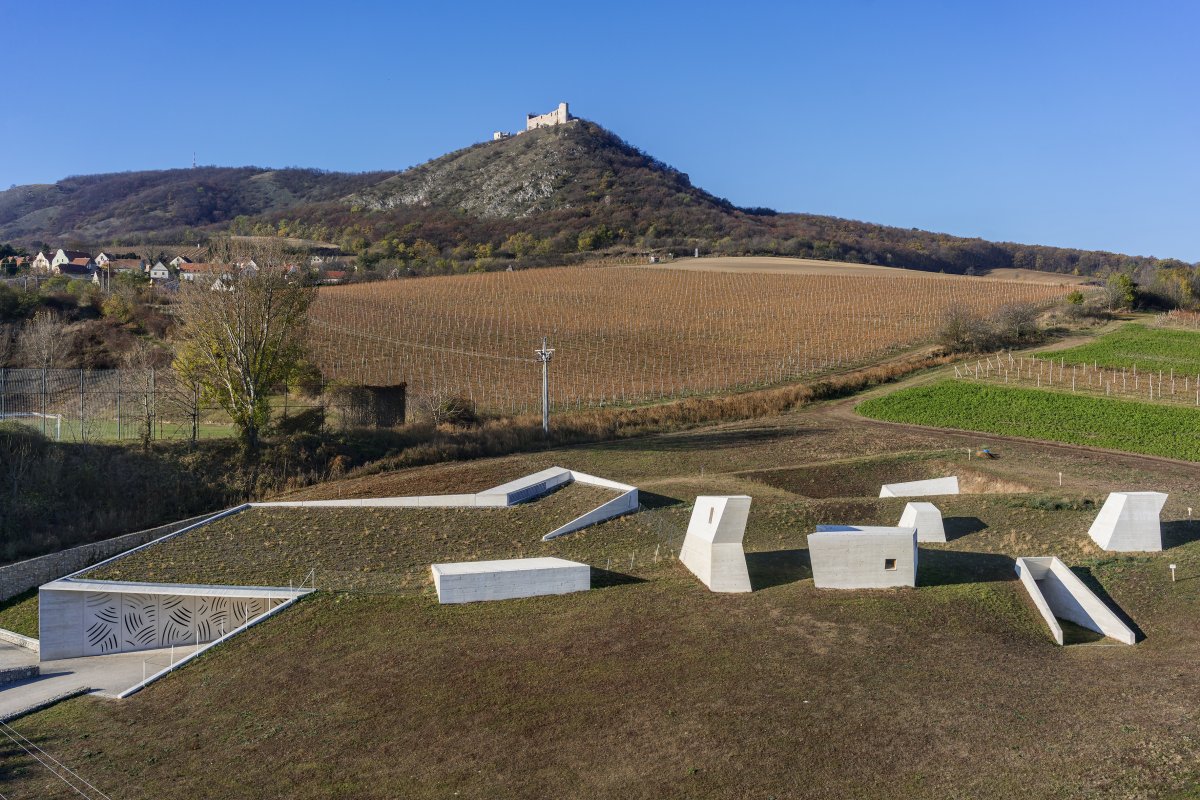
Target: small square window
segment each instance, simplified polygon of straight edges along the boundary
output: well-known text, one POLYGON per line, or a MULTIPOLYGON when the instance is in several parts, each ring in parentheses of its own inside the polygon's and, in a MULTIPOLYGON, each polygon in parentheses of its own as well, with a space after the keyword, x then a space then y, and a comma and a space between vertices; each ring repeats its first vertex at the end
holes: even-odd
POLYGON ((884 569, 888 571, 895 571, 897 568, 897 559, 885 559, 884 564, 884 569))

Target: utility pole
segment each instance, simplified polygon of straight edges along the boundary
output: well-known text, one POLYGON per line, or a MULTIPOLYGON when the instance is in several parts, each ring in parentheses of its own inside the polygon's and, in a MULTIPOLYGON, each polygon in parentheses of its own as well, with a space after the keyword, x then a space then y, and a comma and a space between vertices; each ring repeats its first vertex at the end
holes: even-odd
POLYGON ((548 366, 556 350, 548 347, 547 340, 544 336, 541 349, 535 351, 536 358, 542 365, 542 428, 545 435, 549 435, 549 402, 548 379, 548 366))

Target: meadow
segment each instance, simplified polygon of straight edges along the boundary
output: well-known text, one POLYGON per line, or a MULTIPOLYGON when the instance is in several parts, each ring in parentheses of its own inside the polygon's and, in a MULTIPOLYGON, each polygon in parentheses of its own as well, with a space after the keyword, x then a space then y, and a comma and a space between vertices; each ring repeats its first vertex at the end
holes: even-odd
MULTIPOLYGON (((440 607, 430 591, 320 591, 124 702, 77 697, 11 725, 113 798, 295 798, 573 797, 601 794, 620 797, 1037 798, 1193 797, 1200 770, 1200 727, 1194 713, 1197 681, 1200 527, 1184 519, 1186 506, 1200 504, 1195 469, 1013 442, 997 461, 970 461, 943 433, 846 422, 814 407, 802 413, 530 454, 361 476, 298 491, 295 497, 402 495, 452 485, 473 489, 553 463, 631 482, 643 489, 644 512, 581 531, 573 547, 594 566, 605 551, 679 542, 695 495, 747 493, 754 497, 745 539, 754 593, 722 596, 708 592, 673 558, 639 558, 592 592, 498 603, 440 607), (940 498, 950 542, 922 547, 917 589, 836 593, 813 588, 804 537, 820 522, 896 523, 905 500, 874 497, 880 479, 932 477, 952 469, 971 476, 978 493, 940 498), (1145 638, 1137 646, 1055 645, 1013 574, 1014 555, 1059 555, 1133 620, 1145 638), (1085 532, 1112 482, 1168 490, 1164 554, 1101 553, 1085 532), (1180 582, 1171 584, 1166 563, 1178 563, 1180 582)), ((411 523, 355 512, 231 516, 206 557, 200 540, 152 561, 128 562, 126 577, 274 575, 277 548, 299 562, 315 546, 338 558, 361 550, 353 569, 427 563, 443 555, 522 547, 526 555, 550 554, 576 537, 541 544, 543 527, 594 498, 557 494, 508 514, 473 518, 415 514, 411 523)), ((0 745, 0 792, 9 797, 65 796, 44 768, 7 743, 0 745)))
POLYGON ((876 419, 1063 442, 1194 461, 1200 460, 1200 410, 1046 390, 948 380, 910 388, 866 400, 856 407, 859 414, 876 419))
POLYGON ((542 368, 533 355, 545 335, 555 352, 550 368, 551 402, 556 409, 600 407, 774 385, 870 362, 931 340, 944 311, 952 307, 985 312, 1009 303, 1046 303, 1066 291, 1064 286, 906 272, 798 275, 692 271, 638 267, 574 267, 440 277, 322 288, 311 315, 313 356, 327 377, 364 383, 408 383, 410 395, 460 395, 482 410, 521 414, 538 408, 542 368))

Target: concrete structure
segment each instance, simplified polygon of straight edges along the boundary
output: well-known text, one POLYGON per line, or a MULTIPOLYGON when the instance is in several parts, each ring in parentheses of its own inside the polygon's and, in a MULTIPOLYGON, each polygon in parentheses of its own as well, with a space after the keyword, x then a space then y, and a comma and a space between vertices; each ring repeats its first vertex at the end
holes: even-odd
POLYGON ((1129 645, 1135 644, 1136 634, 1057 557, 1017 558, 1015 569, 1020 579, 1058 644, 1064 645, 1064 635, 1058 619, 1064 619, 1129 645))
POLYGON ((607 488, 620 493, 616 497, 543 536, 541 540, 546 541, 637 510, 639 506, 638 491, 636 487, 560 467, 553 467, 474 494, 461 494, 307 501, 281 501, 249 504, 253 507, 451 507, 456 508, 507 507, 535 499, 561 486, 574 482, 607 488))
POLYGON ((494 131, 492 137, 492 141, 498 141, 506 139, 511 137, 513 135, 511 133, 503 131, 494 131))
POLYGON ((743 537, 751 502, 750 496, 697 496, 679 558, 712 592, 752 592, 743 547, 743 537))
POLYGON ((169 584, 63 579, 46 584, 39 589, 39 628, 40 660, 45 661, 211 642, 263 615, 285 602, 296 599, 310 591, 284 588, 169 584))
POLYGON ((537 558, 434 564, 431 568, 440 604, 448 604, 509 599, 576 592, 590 589, 590 569, 589 565, 557 558, 537 558))
POLYGON ((957 476, 882 485, 879 497, 905 497, 920 496, 953 495, 959 494, 959 488, 957 476))
POLYGON ((565 102, 560 102, 555 110, 546 114, 539 115, 527 114, 526 131, 534 130, 540 128, 563 124, 571 120, 572 118, 569 113, 568 104, 565 102))
POLYGON ((906 506, 898 523, 900 527, 912 527, 917 529, 917 542, 947 542, 941 511, 934 504, 927 502, 910 502, 906 506))
POLYGON ((807 536, 814 583, 818 588, 853 589, 911 587, 916 586, 917 554, 917 530, 911 527, 883 527, 836 525, 819 525, 816 532, 807 536))
POLYGON ((24 592, 54 580, 86 569, 95 564, 182 530, 209 519, 212 515, 205 515, 88 544, 6 565, 0 568, 0 601, 6 600, 24 592))
POLYGON ((1160 513, 1169 495, 1158 492, 1114 492, 1109 494, 1104 505, 1089 530, 1089 535, 1103 550, 1121 552, 1156 552, 1162 550, 1160 513))

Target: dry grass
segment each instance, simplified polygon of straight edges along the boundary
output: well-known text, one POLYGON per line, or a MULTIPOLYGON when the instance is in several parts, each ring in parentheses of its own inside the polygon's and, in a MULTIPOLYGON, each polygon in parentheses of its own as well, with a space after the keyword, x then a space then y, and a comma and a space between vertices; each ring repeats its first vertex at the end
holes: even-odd
MULTIPOLYGON (((1200 721, 1196 717, 1200 556, 1200 528, 1183 520, 1187 505, 1200 506, 1196 470, 1107 454, 1068 452, 1036 444, 1005 444, 997 461, 970 464, 981 480, 1018 481, 1030 492, 939 498, 953 541, 922 548, 919 589, 869 592, 819 592, 810 581, 803 538, 816 522, 895 523, 905 500, 876 498, 872 480, 897 468, 928 478, 958 464, 947 436, 846 421, 818 411, 469 464, 440 465, 356 480, 355 492, 374 486, 434 486, 439 478, 522 474, 550 462, 642 486, 650 510, 573 536, 586 560, 614 542, 678 541, 695 495, 748 489, 755 499, 745 540, 755 593, 711 595, 674 561, 636 561, 632 580, 583 594, 444 608, 426 594, 390 596, 320 593, 123 703, 80 698, 17 722, 16 727, 111 795, 127 798, 292 798, 575 797, 1070 798, 1187 797, 1200 777, 1200 721), (1059 554, 1130 616, 1147 638, 1135 647, 1055 646, 1013 576, 1012 557, 1059 554), (1169 490, 1166 553, 1123 556, 1100 553, 1085 536, 1097 503, 1110 488, 1169 490), (823 465, 824 476, 767 487, 763 476, 823 465), (837 495, 836 475, 852 462, 856 477, 837 495), (1170 584, 1166 562, 1178 563, 1181 581, 1170 584), (825 498, 802 496, 818 484, 825 498)), ((11 797, 49 796, 56 790, 41 769, 10 747, 0 747, 0 791, 11 797)), ((428 529, 396 541, 401 557, 423 562, 455 543, 428 529)), ((477 550, 532 538, 536 531, 459 529, 477 550)), ((365 542, 380 541, 372 518, 362 517, 354 534, 365 542)), ((261 543, 264 530, 230 537, 248 547, 261 543)), ((248 562, 247 549, 226 548, 224 556, 248 562)))

